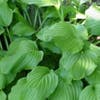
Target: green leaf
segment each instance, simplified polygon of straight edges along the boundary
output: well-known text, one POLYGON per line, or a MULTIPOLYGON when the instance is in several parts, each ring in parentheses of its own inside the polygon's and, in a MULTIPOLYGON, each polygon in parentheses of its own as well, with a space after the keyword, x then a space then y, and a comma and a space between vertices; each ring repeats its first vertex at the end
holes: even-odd
POLYGON ((73 84, 65 84, 67 83, 61 80, 60 81, 56 89, 53 94, 49 97, 49 100, 78 100, 79 98, 80 93, 82 89, 82 85, 81 82, 77 81, 71 83, 73 84))
POLYGON ((27 39, 21 38, 22 39, 18 39, 12 42, 7 53, 6 52, 5 56, 0 59, 0 74, 1 72, 0 80, 2 80, 1 84, 0 85, 1 90, 3 88, 8 84, 13 81, 17 73, 23 70, 29 70, 33 69, 33 67, 38 65, 38 63, 42 60, 43 56, 43 52, 42 51, 38 51, 38 50, 37 46, 35 42, 27 39))
POLYGON ((6 75, 0 74, 0 89, 4 88, 6 83, 5 76, 6 75))
POLYGON ((43 53, 42 51, 38 51, 37 46, 36 48, 36 43, 33 41, 26 39, 25 39, 21 38, 23 39, 18 39, 13 42, 12 43, 8 50, 7 55, 6 55, 1 59, 0 64, 0 72, 3 73, 7 74, 11 72, 16 72, 14 73, 18 72, 23 69, 31 69, 35 66, 41 61, 43 57, 43 53))
POLYGON ((77 34, 80 38, 84 40, 88 40, 88 32, 86 28, 84 28, 86 27, 81 24, 77 24, 76 26, 75 24, 75 27, 77 30, 78 31, 77 34))
POLYGON ((90 86, 88 86, 84 89, 83 90, 80 95, 80 96, 79 100, 100 100, 100 84, 98 84, 94 86, 88 85, 90 86))
POLYGON ((90 34, 95 35, 100 35, 100 7, 96 6, 97 5, 93 5, 89 7, 90 8, 86 10, 87 19, 86 20, 85 25, 88 30, 90 34))
POLYGON ((33 28, 29 25, 23 22, 18 22, 18 23, 14 25, 13 30, 12 28, 13 34, 14 34, 18 36, 29 36, 33 34, 34 34, 35 31, 34 28, 33 28))
POLYGON ((0 90, 0 99, 2 100, 6 100, 6 94, 4 92, 0 90))
POLYGON ((58 8, 60 7, 60 1, 62 0, 20 0, 23 2, 27 4, 34 4, 38 6, 39 7, 50 6, 54 6, 58 8))
MULTIPOLYGON (((75 54, 68 53, 66 52, 65 54, 64 52, 60 61, 60 67, 62 67, 66 69, 67 71, 65 72, 67 72, 73 76, 73 79, 78 80, 84 78, 84 77, 89 75, 94 71, 97 66, 96 61, 98 58, 98 53, 96 52, 94 52, 96 48, 94 45, 90 45, 88 49, 85 49, 85 50, 75 54)), ((100 48, 99 51, 100 53, 100 48)), ((98 49, 97 50, 98 52, 98 49)))
POLYGON ((5 2, 1 3, 0 4, 0 25, 3 26, 9 26, 12 21, 13 13, 12 9, 9 8, 7 3, 5 2))
POLYGON ((83 42, 77 35, 76 36, 77 32, 74 26, 69 23, 64 22, 60 22, 58 23, 57 23, 53 25, 50 27, 46 27, 41 30, 37 35, 37 37, 41 40, 45 42, 53 42, 55 46, 59 48, 62 52, 66 52, 68 51, 76 53, 77 52, 81 50, 83 46, 83 42))
POLYGON ((95 85, 96 84, 100 84, 100 67, 99 65, 96 69, 90 76, 86 77, 86 81, 87 80, 89 84, 95 85))
POLYGON ((28 74, 27 78, 26 78, 19 80, 17 84, 13 87, 11 93, 9 95, 9 100, 33 100, 31 99, 36 100, 44 100, 53 93, 53 92, 57 86, 58 82, 58 78, 54 71, 52 70, 47 69, 49 68, 39 66, 38 67, 34 67, 32 71, 28 74))
POLYGON ((60 54, 61 52, 58 47, 55 46, 53 42, 40 42, 40 46, 41 44, 42 48, 44 48, 48 49, 54 53, 56 53, 60 54))

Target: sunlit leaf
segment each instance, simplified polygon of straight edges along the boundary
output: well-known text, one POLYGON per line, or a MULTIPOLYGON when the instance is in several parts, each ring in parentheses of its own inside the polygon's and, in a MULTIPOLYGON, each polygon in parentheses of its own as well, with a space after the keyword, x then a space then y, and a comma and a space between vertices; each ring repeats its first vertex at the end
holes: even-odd
POLYGON ((40 7, 49 6, 54 6, 58 8, 59 8, 60 4, 60 1, 62 0, 20 0, 23 2, 27 4, 34 4, 40 7))
POLYGON ((74 52, 74 53, 79 51, 81 50, 83 46, 83 42, 76 34, 77 32, 74 26, 73 26, 69 23, 64 22, 61 22, 57 23, 53 25, 50 27, 46 27, 41 30, 37 35, 37 37, 41 40, 45 42, 51 42, 51 41, 63 52, 67 51, 74 52))
POLYGON ((84 77, 89 75, 94 71, 97 66, 96 61, 99 55, 97 54, 100 54, 96 51, 99 51, 100 53, 100 49, 93 45, 90 45, 88 49, 85 50, 80 52, 80 53, 75 54, 67 53, 63 53, 63 55, 60 61, 60 66, 65 68, 69 73, 70 74, 73 76, 73 79, 79 79, 84 78, 84 77))
POLYGON ((62 80, 61 79, 56 89, 53 94, 49 97, 49 100, 78 100, 79 98, 80 93, 82 89, 82 85, 81 82, 77 81, 76 82, 72 82, 72 84, 68 84, 62 80))
POLYGON ((47 98, 47 97, 51 95, 57 86, 58 82, 58 78, 54 71, 53 70, 49 70, 49 69, 45 67, 39 67, 41 66, 37 67, 33 68, 33 69, 28 75, 26 79, 25 78, 18 81, 18 83, 13 87, 11 92, 9 96, 9 100, 33 100, 31 99, 36 100, 43 100, 47 98), (24 94, 21 94, 22 93, 24 94))
POLYGON ((86 20, 85 25, 87 28, 90 34, 96 35, 100 35, 100 7, 96 6, 97 5, 93 5, 89 7, 90 8, 86 10, 87 19, 86 20))

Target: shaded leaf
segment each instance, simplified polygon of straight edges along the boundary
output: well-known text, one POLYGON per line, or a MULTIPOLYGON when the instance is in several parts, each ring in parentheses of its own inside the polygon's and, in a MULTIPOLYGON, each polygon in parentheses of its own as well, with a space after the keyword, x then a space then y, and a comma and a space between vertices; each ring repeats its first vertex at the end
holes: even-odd
POLYGON ((15 24, 12 30, 13 30, 13 34, 17 35, 18 36, 28 36, 32 35, 35 31, 34 28, 33 28, 29 25, 23 22, 17 22, 19 23, 15 24))
POLYGON ((0 25, 3 26, 9 26, 12 21, 13 13, 12 9, 9 8, 7 3, 5 2, 1 3, 0 4, 0 25))

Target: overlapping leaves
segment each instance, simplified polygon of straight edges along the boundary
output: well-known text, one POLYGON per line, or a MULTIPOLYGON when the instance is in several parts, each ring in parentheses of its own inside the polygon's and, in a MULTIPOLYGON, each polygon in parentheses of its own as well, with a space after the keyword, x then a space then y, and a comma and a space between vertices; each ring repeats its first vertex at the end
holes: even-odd
POLYGON ((34 67, 32 71, 29 73, 27 77, 20 80, 18 82, 12 89, 11 93, 9 95, 9 100, 33 100, 31 99, 36 100, 43 100, 47 98, 47 97, 51 95, 57 86, 58 82, 58 78, 54 71, 52 70, 47 69, 49 68, 38 66, 40 67, 34 67))
POLYGON ((37 37, 41 40, 45 42, 49 42, 51 41, 63 52, 69 51, 71 52, 75 52, 73 53, 80 51, 82 48, 84 43, 83 42, 76 34, 77 34, 77 32, 74 26, 69 23, 64 22, 60 22, 58 23, 57 23, 53 25, 50 27, 46 27, 41 30, 37 35, 37 37))
POLYGON ((18 39, 13 42, 12 43, 10 46, 8 51, 5 56, 1 59, 0 64, 0 72, 1 76, 3 76, 4 77, 5 75, 4 81, 5 79, 7 82, 8 83, 13 80, 13 79, 16 74, 17 73, 24 69, 31 69, 35 66, 41 61, 43 56, 43 52, 42 51, 38 51, 38 49, 35 42, 24 38, 20 39, 18 39), (6 80, 6 78, 8 79, 10 80, 6 80), (11 75, 12 73, 13 75, 13 76, 11 75))
POLYGON ((60 61, 60 66, 65 68, 68 72, 68 74, 69 72, 71 76, 72 74, 73 79, 80 79, 84 78, 84 77, 89 75, 95 70, 97 66, 96 61, 98 58, 98 57, 100 50, 99 48, 93 45, 90 45, 88 49, 84 50, 79 53, 75 54, 67 53, 63 53, 63 55, 60 61))

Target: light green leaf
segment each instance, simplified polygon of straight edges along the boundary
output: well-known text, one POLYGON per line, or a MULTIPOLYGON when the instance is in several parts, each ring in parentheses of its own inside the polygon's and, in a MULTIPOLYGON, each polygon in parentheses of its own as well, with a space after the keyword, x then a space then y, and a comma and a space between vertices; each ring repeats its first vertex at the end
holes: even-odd
POLYGON ((20 0, 23 2, 27 4, 34 4, 40 7, 49 6, 54 6, 58 8, 60 7, 60 1, 62 0, 20 0))
POLYGON ((3 26, 9 26, 12 21, 13 13, 12 9, 9 8, 7 3, 5 2, 1 3, 0 4, 0 25, 3 26))
POLYGON ((0 99, 2 100, 6 100, 6 94, 4 92, 0 90, 0 99))
POLYGON ((18 81, 18 82, 12 89, 11 93, 9 95, 9 100, 33 100, 31 99, 36 100, 44 100, 53 93, 53 92, 57 86, 58 82, 58 78, 54 71, 52 70, 47 69, 49 68, 39 66, 38 67, 34 67, 33 69, 28 75, 26 79, 25 78, 18 81))
POLYGON ((90 76, 86 77, 86 79, 88 82, 88 83, 93 85, 96 84, 100 84, 100 67, 99 65, 96 69, 90 76))
POLYGON ((1 59, 0 64, 0 72, 6 74, 11 73, 9 72, 14 72, 16 73, 22 70, 23 69, 31 69, 35 66, 41 61, 43 57, 43 53, 42 51, 38 51, 38 50, 36 46, 35 42, 27 39, 20 39, 16 40, 13 42, 12 43, 8 50, 7 55, 6 55, 1 59))
POLYGON ((46 27, 41 30, 37 35, 37 37, 41 40, 45 42, 53 42, 56 46, 57 47, 63 52, 68 52, 66 51, 75 52, 73 53, 80 51, 82 49, 83 45, 83 41, 76 35, 77 33, 77 32, 74 26, 69 23, 64 22, 61 22, 57 23, 53 25, 50 27, 46 27))
POLYGON ((80 96, 79 100, 100 100, 100 84, 98 84, 94 86, 89 85, 91 86, 88 86, 84 89, 83 90, 80 95, 80 96))
POLYGON ((80 93, 82 89, 82 85, 80 81, 71 82, 73 83, 71 84, 65 84, 67 83, 61 80, 60 81, 56 89, 53 94, 49 97, 49 100, 78 100, 79 98, 80 93))
POLYGON ((6 75, 0 74, 0 89, 4 88, 6 83, 5 76, 6 75))
POLYGON ((86 11, 87 18, 85 24, 85 25, 87 28, 90 34, 96 35, 100 35, 100 7, 96 6, 97 5, 93 5, 88 9, 86 11))
POLYGON ((78 31, 77 34, 80 38, 84 40, 88 40, 88 32, 86 28, 84 28, 86 27, 81 24, 77 24, 75 27, 77 30, 78 31))
MULTIPOLYGON (((82 51, 76 54, 67 53, 67 51, 65 54, 64 52, 60 61, 60 67, 62 67, 66 69, 67 71, 65 72, 67 72, 73 76, 73 79, 78 80, 84 78, 84 77, 89 75, 94 71, 97 66, 96 61, 98 57, 98 53, 96 52, 94 52, 96 48, 94 45, 90 45, 89 48, 82 51), (94 50, 93 48, 94 46, 94 50)), ((100 52, 100 48, 99 51, 97 48, 97 52, 98 51, 100 52)))
POLYGON ((35 31, 34 28, 27 24, 23 22, 18 22, 18 23, 14 25, 13 30, 12 28, 13 34, 14 34, 18 36, 29 36, 33 34, 34 34, 35 31))

